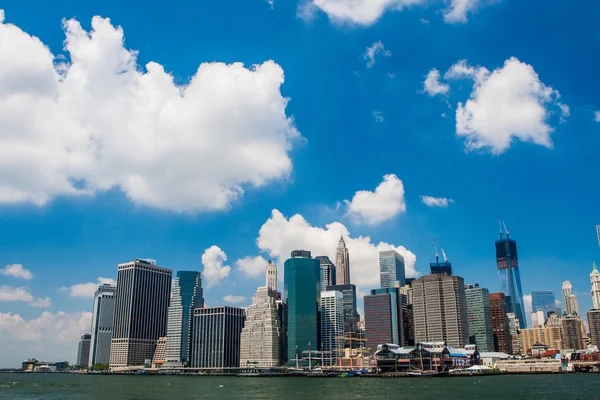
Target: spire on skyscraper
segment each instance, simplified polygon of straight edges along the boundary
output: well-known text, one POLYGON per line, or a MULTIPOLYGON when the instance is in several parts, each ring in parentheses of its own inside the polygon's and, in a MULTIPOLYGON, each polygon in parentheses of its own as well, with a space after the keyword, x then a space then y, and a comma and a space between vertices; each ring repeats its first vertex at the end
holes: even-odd
POLYGON ((593 303, 593 309, 600 309, 600 273, 594 261, 593 265, 593 269, 590 275, 590 279, 592 287, 591 291, 593 303))
POLYGON ((341 285, 350 284, 350 276, 349 253, 343 238, 343 234, 341 234, 336 251, 336 284, 341 285))
POLYGON ((271 260, 269 260, 266 270, 266 287, 274 292, 278 291, 278 276, 277 265, 273 264, 271 260))

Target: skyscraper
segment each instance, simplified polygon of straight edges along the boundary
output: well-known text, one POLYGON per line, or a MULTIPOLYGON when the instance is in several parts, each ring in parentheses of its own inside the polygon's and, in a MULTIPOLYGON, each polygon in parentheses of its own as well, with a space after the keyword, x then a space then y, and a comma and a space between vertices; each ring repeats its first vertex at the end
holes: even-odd
POLYGON ((91 334, 87 333, 81 336, 78 346, 77 361, 77 366, 81 368, 88 368, 89 358, 90 354, 91 334))
POLYGON ((322 292, 326 291, 328 286, 336 285, 336 267, 327 256, 318 256, 314 258, 320 261, 321 290, 322 292))
POLYGON ((343 294, 338 291, 323 291, 321 295, 321 349, 323 353, 323 365, 328 366, 337 365, 337 360, 343 356, 344 340, 344 325, 343 294))
POLYGON ((568 316, 579 316, 580 314, 579 306, 577 298, 573 293, 572 284, 568 281, 564 281, 562 287, 563 298, 565 310, 564 313, 568 316))
POLYGON ((336 267, 336 284, 341 285, 345 285, 350 284, 350 268, 349 253, 342 235, 340 238, 336 251, 336 259, 335 263, 336 267))
POLYGON ((555 297, 553 292, 548 290, 544 290, 542 291, 531 291, 532 301, 532 312, 542 311, 546 320, 549 312, 556 312, 556 304, 555 297))
POLYGON ((320 314, 321 310, 320 269, 319 261, 311 257, 311 251, 296 250, 291 253, 291 258, 286 261, 284 267, 284 280, 285 320, 287 324, 287 353, 288 361, 295 360, 297 354, 301 356, 303 350, 319 350, 320 342, 320 314))
POLYGON ((562 318, 562 332, 563 348, 570 350, 580 350, 585 348, 583 337, 582 325, 583 323, 581 319, 578 315, 570 315, 562 318))
POLYGON ((193 310, 204 305, 201 273, 196 271, 178 271, 176 277, 173 288, 170 305, 168 311, 166 350, 165 366, 187 366, 189 362, 191 329, 193 310))
POLYGON ((594 309, 600 309, 600 274, 595 263, 593 263, 593 269, 590 275, 591 287, 592 285, 591 292, 594 309))
POLYGON ((413 293, 413 306, 415 342, 427 342, 442 341, 453 347, 463 347, 469 342, 467 309, 464 282, 463 278, 446 274, 430 274, 417 279, 412 283, 413 293))
POLYGON ((600 349, 600 309, 591 309, 587 314, 588 322, 590 333, 590 340, 592 345, 597 345, 600 349))
POLYGON ((371 290, 371 294, 364 297, 365 317, 365 332, 369 347, 375 350, 377 345, 382 344, 395 344, 402 346, 406 344, 404 336, 403 321, 403 312, 406 305, 406 297, 400 294, 400 288, 382 288, 371 290))
MULTIPOLYGON (((495 351, 502 352, 509 354, 513 354, 512 341, 506 306, 506 297, 504 293, 500 292, 501 293, 493 293, 489 295, 492 320, 492 326, 494 345, 495 351)), ((515 315, 515 322, 519 318, 515 315)))
POLYGON ((389 251, 380 251, 379 254, 380 280, 381 288, 394 288, 398 283, 399 287, 405 286, 405 265, 403 256, 398 253, 394 250, 389 251))
MULTIPOLYGON (((280 358, 280 329, 275 298, 273 290, 266 287, 259 287, 253 297, 252 303, 246 312, 246 320, 240 336, 240 367, 250 366, 261 367, 275 367, 279 366, 280 358)), ((269 275, 267 269, 267 280, 269 275)))
POLYGON ((469 339, 470 344, 476 344, 479 351, 485 351, 489 352, 494 351, 494 347, 492 329, 491 313, 488 289, 480 287, 478 284, 473 285, 467 285, 465 292, 467 308, 469 339))
POLYGON ((343 307, 344 331, 346 335, 353 334, 357 331, 357 327, 359 320, 357 312, 356 299, 356 286, 352 284, 348 284, 344 285, 337 285, 329 286, 325 289, 328 291, 337 291, 343 293, 343 307))
POLYGON ((190 363, 192 368, 216 368, 239 367, 240 363, 240 355, 241 333, 244 326, 245 314, 245 309, 224 306, 219 307, 199 308, 194 309, 193 314, 190 363))
POLYGON ((270 259, 267 266, 266 275, 266 287, 274 292, 278 292, 278 272, 277 265, 273 264, 271 260, 270 259))
POLYGON ((89 366, 93 366, 97 364, 109 364, 110 358, 110 351, 112 335, 112 329, 115 305, 115 297, 116 287, 108 284, 102 284, 95 293, 94 298, 94 305, 92 317, 92 325, 90 349, 89 360, 89 366))
POLYGON ((497 265, 500 282, 500 289, 505 294, 506 308, 506 312, 514 313, 519 320, 521 328, 526 328, 526 323, 520 274, 516 241, 509 238, 510 234, 505 226, 506 238, 503 238, 502 229, 500 232, 500 240, 495 241, 497 265))
POLYGON ((134 261, 118 265, 117 286, 115 297, 115 307, 113 325, 113 336, 111 341, 110 362, 111 367, 122 367, 134 364, 141 364, 153 358, 157 340, 166 335, 168 309, 172 276, 172 270, 156 266, 153 260, 138 259, 134 261))

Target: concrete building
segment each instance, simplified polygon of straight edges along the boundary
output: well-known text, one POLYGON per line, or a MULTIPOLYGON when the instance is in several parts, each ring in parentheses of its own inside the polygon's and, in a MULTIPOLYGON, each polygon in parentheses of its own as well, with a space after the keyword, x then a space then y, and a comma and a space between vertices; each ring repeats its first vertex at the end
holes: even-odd
POLYGON ((336 259, 335 263, 336 267, 336 285, 346 285, 350 284, 350 268, 349 253, 343 238, 341 235, 336 251, 336 259))
POLYGON ((251 306, 247 309, 245 324, 241 332, 240 347, 240 367, 250 366, 261 367, 277 367, 280 363, 280 328, 275 297, 274 292, 266 287, 259 287, 253 297, 251 306))
POLYGON ((600 272, 597 268, 596 264, 593 262, 593 269, 590 275, 591 287, 592 285, 591 292, 593 305, 593 309, 600 309, 600 272))
POLYGON ((111 368, 124 367, 134 364, 143 364, 152 359, 155 352, 157 340, 166 335, 168 307, 169 303, 172 277, 172 270, 157 266, 154 260, 138 259, 118 266, 117 287, 115 294, 115 307, 113 325, 113 336, 111 341, 110 362, 111 368))
POLYGON ((546 318, 544 311, 539 310, 541 311, 536 311, 531 313, 531 318, 533 327, 538 326, 545 326, 546 318))
POLYGON ((563 348, 570 350, 580 350, 585 348, 584 337, 582 327, 583 322, 579 316, 573 315, 575 316, 566 316, 562 318, 562 330, 561 330, 563 342, 563 348))
POLYGON ((278 292, 278 270, 277 265, 273 264, 271 260, 269 260, 266 271, 266 287, 274 292, 278 292))
POLYGON ((200 307, 204 307, 204 302, 202 284, 201 273, 196 271, 178 271, 176 277, 173 288, 168 312, 166 354, 165 366, 175 367, 188 366, 189 362, 191 329, 193 309, 200 307))
POLYGON ((554 312, 550 312, 544 326, 547 327, 562 328, 561 318, 555 313, 554 312))
POLYGON ((505 229, 506 237, 503 237, 502 228, 500 231, 500 240, 495 242, 496 250, 496 257, 501 291, 505 296, 505 304, 506 312, 513 313, 519 318, 520 328, 526 328, 526 322, 520 274, 516 241, 509 238, 510 234, 503 223, 505 229))
POLYGON ((468 344, 468 321, 464 282, 463 277, 441 274, 426 275, 412 282, 413 294, 413 307, 415 342, 446 342, 448 346, 461 348, 468 344))
POLYGON ((508 321, 509 325, 509 329, 512 346, 513 355, 519 355, 523 354, 522 343, 520 332, 519 323, 518 319, 514 313, 508 313, 506 314, 508 321))
POLYGON ((152 359, 152 363, 153 367, 158 368, 162 367, 165 364, 167 351, 167 337, 160 337, 157 341, 156 349, 154 355, 152 359))
POLYGON ((108 284, 102 284, 94 294, 94 306, 92 316, 92 324, 90 350, 88 365, 91 367, 97 364, 109 364, 110 360, 110 351, 112 335, 112 328, 114 316, 115 298, 116 287, 108 284))
POLYGON ((86 332, 81 338, 78 345, 77 362, 77 366, 81 368, 88 368, 89 364, 90 353, 91 341, 91 334, 86 332))
POLYGON ((319 261, 320 265, 321 289, 322 292, 326 291, 328 286, 332 286, 336 284, 336 267, 327 256, 318 256, 314 258, 319 261))
POLYGON ((561 329, 559 328, 545 328, 538 325, 534 328, 524 329, 520 329, 521 337, 521 341, 523 348, 523 353, 525 354, 532 355, 532 349, 535 345, 542 344, 550 348, 560 350, 563 348, 562 342, 561 329))
POLYGON ((405 297, 401 295, 399 288, 384 288, 371 290, 371 294, 364 297, 365 317, 365 331, 368 348, 375 349, 377 345, 385 344, 393 344, 401 346, 405 345, 403 325, 403 312, 406 305, 405 297))
POLYGON ((295 361, 297 354, 300 358, 303 351, 318 350, 320 346, 320 317, 321 307, 320 265, 319 261, 311 257, 311 251, 296 250, 291 253, 291 258, 286 260, 284 270, 285 319, 287 324, 287 353, 288 361, 295 361))
POLYGON ((323 353, 323 366, 330 366, 338 365, 339 359, 343 357, 344 341, 344 314, 343 293, 338 291, 325 291, 321 293, 321 349, 323 353))
MULTIPOLYGON (((492 326, 494 345, 494 350, 497 352, 501 352, 509 354, 513 354, 512 341, 506 306, 506 295, 501 291, 500 293, 494 293, 489 295, 492 320, 492 326)), ((516 313, 511 313, 515 315, 514 321, 519 321, 519 327, 522 326, 516 313)))
POLYGON ((193 314, 193 319, 191 345, 190 363, 192 368, 213 368, 240 367, 240 353, 241 333, 244 327, 245 315, 245 309, 224 306, 219 307, 195 308, 193 314))
POLYGON ((600 349, 600 309, 591 309, 587 314, 588 323, 590 334, 590 341, 592 345, 598 346, 600 349))
POLYGON ((568 316, 579 316, 580 314, 579 306, 577 298, 573 293, 572 285, 570 281, 564 281, 562 287, 563 298, 564 304, 565 309, 564 314, 568 316))
POLYGON ((379 257, 380 279, 381 288, 386 288, 401 287, 405 285, 405 265, 403 256, 393 250, 389 251, 379 251, 379 257))
POLYGON ((494 351, 494 346, 492 328, 491 312, 488 289, 480 287, 478 284, 466 286, 465 291, 468 321, 469 343, 477 345, 478 350, 488 352, 494 351))
POLYGON ((344 324, 344 331, 346 336, 355 335, 358 329, 359 317, 357 313, 356 298, 356 286, 352 284, 348 284, 344 285, 337 285, 329 286, 325 289, 328 291, 337 291, 343 293, 343 302, 344 324))

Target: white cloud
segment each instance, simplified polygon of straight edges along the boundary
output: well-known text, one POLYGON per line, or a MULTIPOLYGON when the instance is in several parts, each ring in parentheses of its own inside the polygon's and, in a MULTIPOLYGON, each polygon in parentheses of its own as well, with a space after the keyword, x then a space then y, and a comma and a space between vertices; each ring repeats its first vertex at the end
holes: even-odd
POLYGON ((343 224, 336 222, 327 225, 323 228, 310 225, 302 215, 297 214, 288 219, 279 211, 275 209, 270 217, 261 227, 257 241, 257 246, 282 264, 290 255, 293 250, 300 249, 310 250, 313 256, 324 255, 334 260, 339 237, 343 233, 350 255, 351 282, 368 290, 379 286, 378 251, 395 250, 404 256, 405 260, 407 277, 413 277, 417 275, 415 269, 416 256, 404 247, 383 242, 372 243, 369 236, 354 238, 350 237, 348 230, 343 224))
POLYGON ((30 292, 25 288, 21 287, 17 287, 17 288, 5 285, 0 285, 0 302, 14 302, 19 301, 28 302, 32 302, 34 299, 30 292))
POLYGON ((32 279, 33 275, 30 271, 26 269, 20 264, 11 264, 0 270, 0 274, 6 276, 28 280, 32 279))
POLYGON ((279 91, 285 77, 282 68, 272 60, 246 69, 243 64, 202 63, 187 85, 178 86, 160 64, 151 62, 143 66, 137 64, 137 52, 125 49, 123 29, 112 25, 109 19, 93 17, 91 31, 87 33, 75 19, 64 22, 69 63, 56 58, 41 41, 12 24, 0 23, 0 183, 0 203, 28 203, 43 205, 58 195, 93 195, 97 192, 118 188, 135 203, 178 212, 194 212, 226 209, 243 195, 245 188, 263 186, 275 180, 288 178, 293 166, 289 154, 293 139, 301 136, 286 113, 288 101, 279 91))
POLYGON ((238 296, 232 295, 230 294, 223 297, 223 300, 227 303, 234 304, 238 304, 244 302, 246 299, 246 297, 242 296, 238 296))
POLYGON ((273 10, 274 8, 275 0, 267 0, 268 3, 273 10))
POLYGON ((231 268, 222 264, 228 259, 226 253, 217 246, 214 245, 207 249, 206 249, 202 256, 202 263, 204 267, 202 274, 207 287, 217 286, 221 281, 229 275, 231 268))
POLYGON ((491 72, 486 68, 469 66, 464 59, 451 67, 445 75, 446 79, 471 78, 474 82, 473 91, 466 103, 458 102, 456 114, 456 135, 465 137, 467 150, 473 151, 488 149, 494 154, 500 154, 507 150, 515 139, 540 145, 551 148, 553 144, 550 136, 554 129, 548 122, 554 108, 558 109, 562 118, 568 116, 569 112, 568 106, 557 101, 560 97, 559 92, 541 82, 533 67, 513 57, 505 61, 503 66, 491 72))
MULTIPOLYGON (((94 294, 101 285, 105 284, 116 285, 116 280, 110 278, 98 277, 96 282, 89 282, 77 284, 73 285, 68 288, 69 295, 73 297, 92 298, 94 297, 94 294)), ((59 290, 64 291, 63 288, 59 288, 59 290)))
POLYGON ((351 201, 345 200, 348 215, 358 222, 364 223, 368 225, 375 225, 382 222, 387 221, 406 211, 406 205, 404 197, 404 187, 402 182, 395 174, 388 174, 383 177, 384 181, 378 185, 374 192, 364 190, 356 192, 351 201))
POLYGON ((431 22, 428 19, 422 18, 421 17, 420 22, 423 24, 428 24, 431 22))
POLYGON ((595 111, 595 120, 596 122, 600 122, 600 111, 595 111))
POLYGON ((530 314, 532 311, 532 295, 530 294, 525 294, 524 296, 523 294, 524 308, 526 314, 530 314))
POLYGON ((18 367, 24 358, 32 356, 45 361, 52 361, 67 360, 73 363, 77 350, 77 342, 82 334, 90 331, 92 312, 78 312, 70 314, 59 312, 55 314, 45 311, 38 318, 26 320, 18 314, 6 313, 0 313, 0 346, 3 350, 3 355, 0 359, 0 367, 18 367))
POLYGON ((429 207, 441 207, 443 208, 448 207, 449 204, 455 202, 451 199, 445 198, 439 198, 428 196, 421 196, 421 200, 423 204, 427 205, 429 207))
POLYGON ((558 307, 561 306, 562 302, 559 300, 555 300, 555 304, 557 308, 558 307))
POLYGON ((384 120, 384 118, 381 112, 379 111, 374 111, 373 114, 374 118, 376 123, 382 123, 384 120))
POLYGON ((452 0, 449 6, 444 12, 444 20, 448 23, 464 23, 468 22, 467 14, 473 11, 482 4, 480 0, 452 0))
POLYGON ((392 53, 388 50, 385 50, 385 47, 382 41, 377 41, 370 46, 366 48, 366 51, 363 55, 363 59, 367 61, 366 68, 371 68, 375 64, 377 55, 381 55, 386 57, 390 57, 392 53))
POLYGON ((386 11, 401 10, 406 7, 413 5, 425 4, 426 0, 312 0, 312 4, 322 11, 326 13, 331 20, 336 23, 346 23, 367 26, 371 25, 377 21, 386 11))
POLYGON ((313 2, 312 0, 301 0, 299 4, 297 9, 296 16, 306 22, 312 21, 315 17, 318 10, 317 6, 313 2))
POLYGON ((48 297, 44 298, 39 298, 35 300, 30 303, 30 306, 35 307, 44 308, 48 308, 52 306, 51 299, 48 297))
POLYGON ((236 261, 237 266, 243 273, 249 277, 256 278, 260 276, 265 276, 267 264, 267 260, 260 256, 254 257, 245 257, 236 261))
POLYGON ((440 82, 440 74, 438 70, 434 68, 429 71, 424 82, 424 91, 432 97, 438 94, 447 94, 449 91, 449 85, 440 82))

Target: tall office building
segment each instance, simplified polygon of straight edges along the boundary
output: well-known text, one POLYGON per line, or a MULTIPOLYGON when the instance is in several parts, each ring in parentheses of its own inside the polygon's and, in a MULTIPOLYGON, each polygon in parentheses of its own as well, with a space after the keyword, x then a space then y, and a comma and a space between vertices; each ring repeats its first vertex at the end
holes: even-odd
POLYGON ((403 326, 403 312, 406 305, 406 297, 400 294, 400 288, 383 288, 371 290, 371 294, 364 297, 365 317, 365 332, 368 342, 367 346, 374 350, 380 344, 395 344, 401 346, 406 345, 403 326))
POLYGON ((506 230, 506 238, 503 238, 502 229, 500 232, 500 240, 495 241, 497 265, 499 275, 501 291, 505 294, 506 308, 506 312, 514 313, 520 321, 520 328, 526 328, 526 323, 521 282, 518 259, 517 246, 516 241, 509 238, 510 233, 506 230))
POLYGON ((465 294, 467 306, 469 340, 470 344, 476 344, 479 351, 485 351, 490 352, 494 351, 494 346, 492 328, 491 313, 488 289, 480 287, 478 284, 473 285, 468 285, 465 289, 465 294))
POLYGON ((280 362, 280 328, 274 291, 266 287, 259 287, 253 297, 252 304, 247 310, 245 323, 241 333, 240 346, 240 367, 250 366, 259 367, 278 367, 280 362))
POLYGON ((158 339, 166 334, 168 310, 172 277, 172 270, 157 266, 154 260, 137 259, 134 261, 118 265, 117 286, 115 297, 115 307, 113 323, 113 334, 111 342, 110 367, 123 367, 133 364, 143 364, 148 360, 152 360, 158 339))
POLYGON ((343 357, 344 339, 344 317, 343 294, 338 291, 323 291, 321 295, 321 349, 323 353, 323 364, 326 366, 338 365, 338 360, 343 357))
POLYGON ((303 351, 312 350, 318 350, 320 346, 320 313, 321 309, 320 270, 320 265, 319 261, 311 257, 311 251, 296 250, 291 253, 291 258, 286 261, 284 267, 284 282, 285 318, 287 325, 287 353, 288 361, 296 359, 296 355, 301 356, 303 351))
POLYGON ((270 260, 269 260, 266 271, 266 287, 274 292, 278 292, 278 269, 276 265, 270 260))
MULTIPOLYGON (((519 355, 523 354, 522 342, 520 332, 519 323, 518 319, 514 313, 507 313, 506 315, 508 320, 510 336, 510 340, 512 345, 512 355, 519 355)), ((494 340, 494 350, 496 350, 497 343, 494 340)), ((490 306, 491 309, 491 303, 490 306)))
POLYGON ((413 294, 412 283, 416 278, 406 278, 406 285, 400 288, 400 292, 406 299, 406 307, 403 313, 403 326, 405 342, 407 346, 415 346, 414 327, 413 300, 413 294))
POLYGON ((594 309, 600 309, 600 274, 595 263, 593 263, 593 269, 590 275, 591 287, 592 285, 591 291, 593 306, 594 309))
POLYGON ((91 334, 87 333, 81 336, 78 346, 77 361, 77 366, 81 368, 88 368, 89 364, 90 349, 91 341, 91 334))
POLYGON ((568 281, 564 281, 562 287, 563 298, 565 310, 564 312, 566 316, 579 316, 580 314, 579 306, 577 298, 573 293, 572 284, 568 281))
POLYGON ((403 256, 393 250, 389 251, 380 251, 379 254, 380 280, 381 288, 386 288, 401 287, 405 285, 405 265, 403 256))
POLYGON ((336 259, 335 263, 336 267, 336 284, 341 285, 346 285, 350 284, 350 268, 349 253, 342 235, 341 235, 336 251, 336 259))
POLYGON ((592 345, 597 345, 600 349, 600 309, 592 309, 588 311, 587 315, 590 334, 590 341, 592 345))
MULTIPOLYGON (((494 345, 495 351, 502 352, 509 354, 513 354, 512 341, 508 317, 507 315, 506 298, 505 293, 499 292, 501 293, 493 293, 489 295, 492 320, 492 326, 494 345)), ((519 329, 521 325, 519 318, 515 312, 515 317, 514 321, 519 321, 519 329)))
POLYGON ((178 271, 176 277, 173 288, 168 313, 165 366, 170 366, 174 367, 183 366, 188 366, 189 362, 191 329, 193 310, 204 305, 201 273, 196 271, 178 271))
POLYGON ((548 313, 556 311, 556 303, 554 293, 551 291, 546 290, 542 291, 531 291, 532 303, 532 312, 542 311, 545 319, 548 317, 548 313))
POLYGON ((333 285, 326 288, 327 291, 337 291, 343 293, 343 309, 344 331, 347 336, 356 333, 358 326, 359 318, 357 313, 356 298, 356 286, 352 284, 348 284, 344 285, 333 285))
POLYGON ((442 341, 453 347, 464 347, 469 342, 467 309, 464 280, 460 277, 441 273, 426 275, 412 282, 413 294, 413 311, 415 338, 416 342, 437 342, 442 341))
POLYGON ((583 322, 578 315, 570 315, 562 318, 562 331, 563 348, 570 350, 580 350, 585 348, 582 327, 583 322))
POLYGON ((245 314, 245 309, 224 306, 217 307, 196 308, 193 312, 190 364, 192 368, 215 368, 240 367, 240 356, 241 334, 244 326, 245 314))
POLYGON ((546 318, 546 316, 543 311, 539 310, 541 311, 532 312, 531 315, 532 325, 533 327, 538 326, 545 326, 546 318))
POLYGON ((322 292, 326 291, 328 286, 332 286, 336 284, 336 267, 327 256, 319 256, 315 257, 320 263, 321 290, 322 292))
POLYGON ((88 366, 93 366, 97 364, 109 364, 110 358, 110 351, 112 335, 112 328, 114 315, 116 287, 108 284, 102 284, 95 293, 94 298, 94 306, 92 316, 92 321, 91 340, 88 366))

